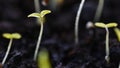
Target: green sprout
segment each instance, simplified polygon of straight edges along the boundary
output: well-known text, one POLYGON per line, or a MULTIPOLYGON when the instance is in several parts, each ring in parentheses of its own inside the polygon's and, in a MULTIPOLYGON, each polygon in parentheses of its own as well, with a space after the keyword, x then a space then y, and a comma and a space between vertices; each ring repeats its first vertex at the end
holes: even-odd
POLYGON ((118 28, 114 28, 114 30, 117 36, 119 43, 120 41, 120 29, 118 28))
POLYGON ((38 18, 39 23, 41 26, 39 35, 36 47, 34 55, 34 60, 36 60, 39 48, 39 44, 40 45, 43 32, 43 25, 45 21, 45 15, 51 13, 51 11, 49 10, 44 10, 39 13, 33 13, 27 16, 30 17, 34 17, 38 18))
POLYGON ((52 68, 49 58, 49 54, 47 50, 45 49, 43 49, 39 52, 38 57, 38 68, 52 68))
POLYGON ((81 0, 81 2, 79 6, 79 8, 77 12, 75 23, 75 44, 78 44, 79 39, 78 38, 78 28, 79 20, 81 13, 85 0, 81 0))
POLYGON ((97 9, 95 14, 94 21, 95 22, 100 20, 98 19, 100 19, 103 8, 104 4, 104 0, 99 0, 97 9))
POLYGON ((4 58, 2 62, 2 64, 3 66, 7 58, 10 51, 12 45, 13 39, 20 39, 21 37, 22 36, 18 33, 11 33, 13 34, 8 33, 4 33, 3 36, 4 38, 9 39, 10 39, 6 53, 4 58))
POLYGON ((117 26, 117 23, 110 23, 106 24, 97 22, 96 24, 95 22, 95 26, 103 28, 105 28, 106 32, 106 43, 105 41, 106 45, 106 54, 105 59, 107 62, 108 64, 110 60, 109 54, 110 50, 109 52, 109 32, 108 28, 115 27, 117 26))

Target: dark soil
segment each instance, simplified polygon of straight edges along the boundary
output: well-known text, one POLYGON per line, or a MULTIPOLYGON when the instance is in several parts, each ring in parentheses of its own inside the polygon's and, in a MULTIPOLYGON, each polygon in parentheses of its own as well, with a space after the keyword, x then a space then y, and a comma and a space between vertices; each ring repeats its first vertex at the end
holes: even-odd
MULTIPOLYGON (((110 31, 110 61, 109 65, 104 59, 105 55, 105 29, 98 28, 94 28, 86 29, 85 24, 89 21, 93 21, 93 20, 97 6, 97 0, 86 0, 79 23, 79 44, 77 45, 74 44, 74 26, 75 18, 80 1, 81 0, 65 0, 63 4, 59 6, 58 5, 56 9, 51 8, 50 5, 46 6, 41 5, 41 9, 48 9, 52 10, 52 13, 46 16, 46 21, 44 25, 44 31, 40 48, 40 50, 43 48, 49 49, 48 50, 50 54, 50 58, 52 66, 52 68, 118 68, 118 67, 120 60, 120 42, 117 41, 117 38, 113 30, 113 28, 109 29, 110 31)), ((33 61, 34 50, 36 45, 38 35, 40 26, 36 23, 35 18, 27 18, 27 15, 34 12, 34 5, 33 0, 0 0, 0 59, 1 63, 5 54, 9 40, 6 39, 2 37, 2 34, 8 32, 10 33, 17 32, 22 34, 22 39, 18 40, 13 40, 13 44, 9 55, 5 64, 2 68, 37 68, 37 62, 33 61)), ((100 19, 101 22, 109 23, 110 22, 117 22, 118 24, 119 29, 120 27, 120 10, 119 5, 120 7, 120 1, 118 0, 105 0, 105 3, 102 15, 100 19)))

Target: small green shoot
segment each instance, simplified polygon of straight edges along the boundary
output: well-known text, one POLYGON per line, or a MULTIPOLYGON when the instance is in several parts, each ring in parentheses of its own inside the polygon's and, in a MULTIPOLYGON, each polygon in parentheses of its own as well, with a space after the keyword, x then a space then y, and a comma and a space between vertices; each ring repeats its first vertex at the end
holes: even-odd
POLYGON ((13 39, 20 39, 21 37, 22 36, 18 33, 11 33, 13 34, 8 33, 4 33, 3 36, 4 38, 9 39, 10 39, 8 47, 4 58, 2 62, 2 64, 3 66, 7 58, 11 48, 13 39))
POLYGON ((38 68, 52 68, 49 58, 49 54, 47 50, 45 49, 43 49, 39 52, 38 57, 38 68))
POLYGON ((119 43, 120 41, 120 29, 118 28, 114 28, 114 30, 117 36, 119 43))
POLYGON ((95 26, 103 28, 105 28, 106 32, 106 54, 105 59, 107 62, 108 64, 110 60, 109 54, 110 50, 109 52, 109 32, 108 28, 115 27, 117 26, 117 23, 110 23, 106 24, 97 22, 96 24, 95 22, 95 26))
POLYGON ((38 18, 39 23, 41 26, 39 35, 36 47, 34 55, 34 60, 36 60, 39 48, 39 44, 40 45, 43 32, 43 25, 45 21, 45 15, 51 13, 51 11, 49 10, 44 10, 39 13, 33 13, 27 16, 30 17, 34 17, 38 18))
POLYGON ((78 38, 78 30, 79 20, 83 6, 85 2, 85 0, 81 0, 81 2, 79 6, 79 8, 77 12, 75 23, 75 29, 74 27, 75 31, 74 29, 75 33, 75 44, 78 44, 79 39, 78 38))

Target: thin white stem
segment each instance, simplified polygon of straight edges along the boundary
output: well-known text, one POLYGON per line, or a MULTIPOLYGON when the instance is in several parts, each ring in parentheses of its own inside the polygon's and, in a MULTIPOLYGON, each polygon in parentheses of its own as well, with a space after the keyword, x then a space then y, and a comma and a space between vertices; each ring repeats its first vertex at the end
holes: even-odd
POLYGON ((102 14, 104 4, 104 0, 99 0, 98 6, 95 14, 94 21, 94 22, 99 21, 99 20, 101 16, 101 12, 102 14))
POLYGON ((105 60, 109 63, 110 58, 109 55, 109 51, 110 53, 109 48, 109 31, 107 26, 105 27, 106 31, 106 53, 105 60))
POLYGON ((119 67, 117 68, 120 68, 120 61, 119 63, 119 67))
MULTIPOLYGON (((35 12, 39 12, 38 13, 40 12, 40 7, 39 0, 34 0, 35 12)), ((37 17, 36 22, 39 23, 39 19, 37 17)))
POLYGON ((34 55, 34 60, 36 61, 37 56, 40 44, 41 44, 41 40, 43 32, 43 23, 41 23, 41 26, 39 35, 36 47, 34 55))
POLYGON ((40 7, 39 0, 34 0, 35 10, 36 12, 40 12, 40 7))
POLYGON ((10 51, 13 39, 11 38, 9 42, 9 43, 5 56, 2 62, 2 64, 3 66, 7 58, 10 51))
POLYGON ((78 44, 78 30, 79 20, 81 13, 85 0, 82 0, 79 6, 79 8, 76 16, 75 25, 75 44, 78 44))

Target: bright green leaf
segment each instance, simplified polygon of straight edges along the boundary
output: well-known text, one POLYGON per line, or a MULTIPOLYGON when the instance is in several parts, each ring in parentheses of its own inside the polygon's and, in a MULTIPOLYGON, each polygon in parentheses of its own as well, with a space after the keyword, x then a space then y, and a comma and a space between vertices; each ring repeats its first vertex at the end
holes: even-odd
POLYGON ((99 22, 95 23, 95 26, 103 28, 105 28, 106 25, 104 23, 100 23, 99 22))
POLYGON ((107 24, 106 24, 108 28, 112 27, 116 27, 117 25, 117 23, 109 23, 107 24))
POLYGON ((40 18, 40 14, 38 13, 33 13, 27 16, 30 17, 35 17, 40 18))
POLYGON ((47 14, 48 14, 52 12, 49 10, 44 10, 40 12, 40 16, 43 17, 47 14))
POLYGON ((20 39, 21 37, 22 36, 18 33, 13 33, 12 36, 12 38, 16 39, 20 39))
POLYGON ((13 36, 9 33, 5 33, 4 32, 3 37, 7 39, 11 39, 12 37, 13 36))
POLYGON ((119 43, 120 41, 120 29, 118 28, 114 28, 114 30, 117 36, 119 43))

